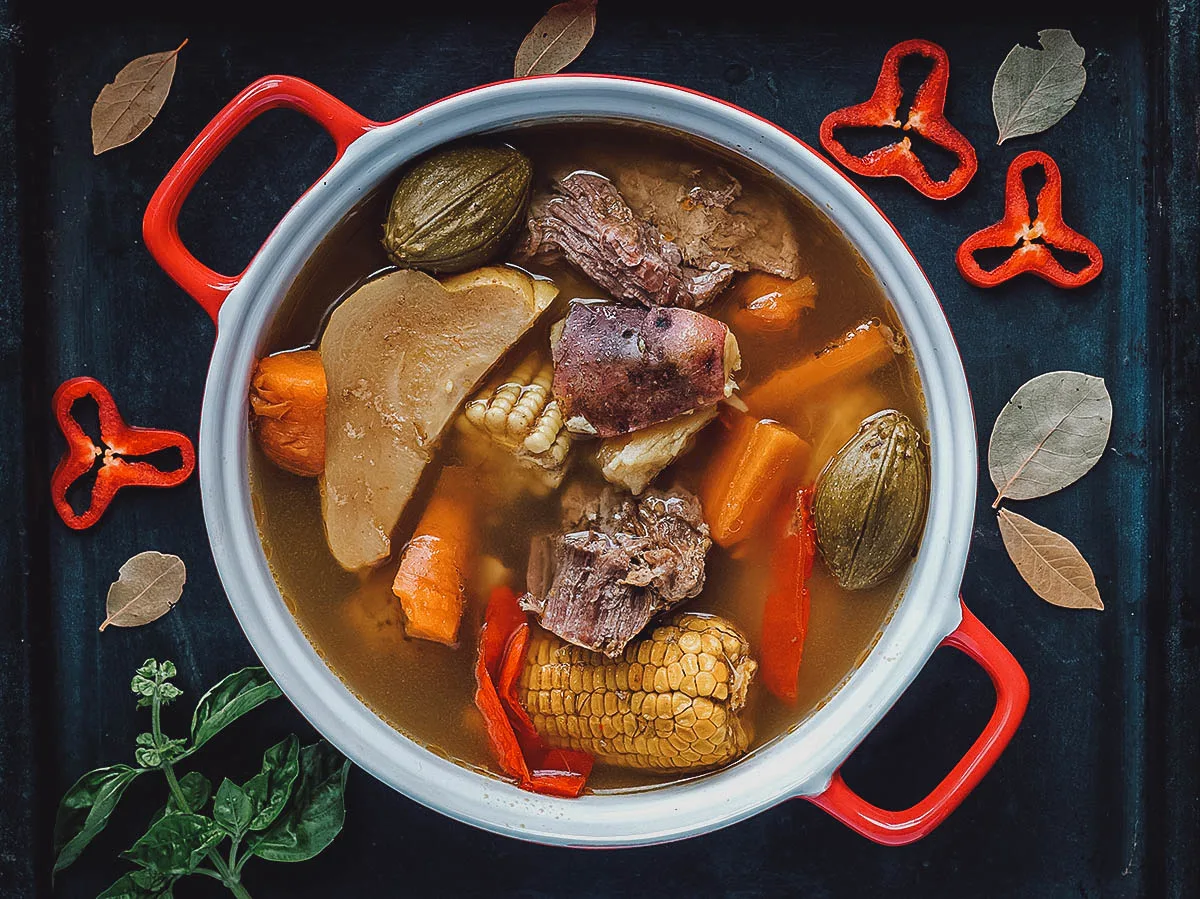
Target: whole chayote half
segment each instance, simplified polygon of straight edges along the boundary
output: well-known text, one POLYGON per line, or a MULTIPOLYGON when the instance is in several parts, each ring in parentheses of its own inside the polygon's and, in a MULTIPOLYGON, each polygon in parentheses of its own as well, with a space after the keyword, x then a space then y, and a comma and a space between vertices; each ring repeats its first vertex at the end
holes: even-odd
POLYGON ((402 178, 392 198, 383 243, 388 255, 397 265, 439 273, 462 272, 494 260, 521 224, 529 196, 532 173, 530 160, 510 146, 491 147, 462 147, 440 151, 416 164, 402 178))
POLYGON ((924 526, 930 483, 927 455, 921 432, 907 416, 895 410, 884 410, 864 420, 855 436, 838 451, 818 477, 814 502, 814 524, 819 545, 828 568, 843 588, 858 591, 878 585, 910 557, 924 526))

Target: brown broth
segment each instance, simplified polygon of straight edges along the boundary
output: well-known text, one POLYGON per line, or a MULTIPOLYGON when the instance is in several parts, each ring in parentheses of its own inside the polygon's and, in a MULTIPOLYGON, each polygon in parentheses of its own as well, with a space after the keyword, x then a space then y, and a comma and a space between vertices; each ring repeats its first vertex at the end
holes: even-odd
MULTIPOLYGON (((316 479, 297 478, 270 465, 255 446, 251 454, 251 479, 263 545, 283 597, 305 633, 334 672, 374 711, 403 733, 437 753, 474 769, 494 770, 478 712, 474 709, 474 652, 483 611, 480 589, 472 594, 457 648, 404 637, 389 596, 395 560, 365 580, 341 570, 326 548, 316 479)), ((900 595, 907 572, 902 570, 876 589, 851 594, 840 589, 818 560, 811 582, 811 615, 795 705, 781 703, 755 684, 748 712, 758 747, 797 725, 830 697, 869 652, 900 595)), ((783 343, 739 335, 744 365, 738 383, 749 388, 777 369, 828 344, 866 318, 883 319, 899 331, 899 324, 879 285, 860 256, 829 220, 805 199, 789 192, 785 196, 802 241, 805 271, 818 283, 817 307, 805 316, 799 340, 783 343)), ((264 353, 316 343, 332 306, 365 278, 389 265, 379 242, 391 183, 364 200, 323 242, 292 287, 262 348, 264 353)), ((719 155, 688 140, 630 126, 559 125, 520 130, 504 136, 533 159, 536 173, 579 167, 602 172, 617 159, 655 155, 721 164, 741 179, 779 187, 769 176, 724 153, 719 155)), ((729 617, 756 647, 769 570, 765 541, 752 538, 737 559, 715 545, 710 555, 705 590, 689 607, 729 617)), ((483 524, 478 546, 515 572, 515 587, 521 585, 530 538, 558 527, 558 496, 505 498, 489 479, 479 478, 476 492, 483 524)), ((926 419, 915 367, 907 354, 860 385, 851 385, 808 407, 789 425, 808 440, 819 438, 829 409, 854 391, 867 391, 921 423, 926 419)), ((689 455, 659 477, 658 484, 675 480, 694 489, 702 460, 709 456, 718 428, 709 428, 689 455)), ((630 788, 664 782, 662 776, 598 765, 588 785, 595 790, 630 788)), ((556 266, 537 270, 554 278, 565 298, 604 295, 575 271, 556 266)), ((441 451, 444 464, 457 462, 452 435, 441 451)), ((411 532, 416 513, 402 521, 399 537, 411 532)), ((572 477, 598 477, 579 464, 572 477)), ((722 316, 720 300, 711 313, 722 316)))

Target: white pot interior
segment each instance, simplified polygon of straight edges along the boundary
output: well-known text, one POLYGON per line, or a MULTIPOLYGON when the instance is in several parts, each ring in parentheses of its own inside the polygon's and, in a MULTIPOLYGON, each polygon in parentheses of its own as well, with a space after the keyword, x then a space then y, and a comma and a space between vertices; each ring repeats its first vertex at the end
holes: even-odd
POLYGON ((206 386, 200 436, 200 476, 207 526, 218 570, 239 621, 264 664, 304 716, 355 763, 414 800, 468 823, 519 838, 573 846, 630 846, 689 836, 736 822, 788 797, 818 794, 834 771, 897 699, 941 641, 960 621, 958 593, 972 527, 976 479, 974 423, 962 363, 942 311, 928 281, 892 226, 855 186, 809 148, 775 126, 719 101, 665 85, 599 76, 556 76, 495 84, 442 101, 359 138, 340 161, 283 219, 220 310, 218 338, 206 386), (625 120, 667 126, 736 152, 780 177, 820 207, 857 247, 892 300, 912 344, 927 401, 931 445, 931 497, 926 531, 904 596, 868 658, 829 701, 794 730, 719 772, 685 783, 628 793, 591 795, 567 801, 535 795, 436 757, 383 722, 351 693, 316 654, 285 607, 264 556, 252 512, 248 474, 247 389, 261 339, 290 284, 322 239, 356 203, 413 157, 449 140, 479 132, 563 119, 625 120))

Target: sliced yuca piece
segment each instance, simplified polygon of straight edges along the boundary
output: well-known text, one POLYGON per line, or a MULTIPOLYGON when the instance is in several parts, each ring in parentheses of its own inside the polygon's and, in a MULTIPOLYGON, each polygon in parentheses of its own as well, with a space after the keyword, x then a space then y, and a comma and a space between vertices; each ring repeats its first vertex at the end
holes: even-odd
POLYGON ((534 291, 529 277, 509 268, 515 277, 507 282, 491 278, 452 292, 426 274, 408 270, 393 272, 365 283, 334 310, 319 347, 328 385, 325 470, 321 480, 322 509, 328 543, 336 560, 347 570, 361 569, 383 561, 391 554, 391 536, 445 428, 478 383, 549 305, 548 291, 534 291))
POLYGON ((600 443, 595 458, 603 476, 611 483, 624 488, 638 496, 660 472, 691 448, 697 434, 718 415, 718 407, 714 405, 687 412, 666 421, 628 434, 607 438, 600 443))
POLYGON ((453 292, 484 286, 506 286, 525 293, 529 302, 544 307, 558 295, 559 290, 552 280, 544 278, 533 278, 516 267, 499 265, 501 266, 487 266, 442 279, 441 283, 446 290, 453 292))

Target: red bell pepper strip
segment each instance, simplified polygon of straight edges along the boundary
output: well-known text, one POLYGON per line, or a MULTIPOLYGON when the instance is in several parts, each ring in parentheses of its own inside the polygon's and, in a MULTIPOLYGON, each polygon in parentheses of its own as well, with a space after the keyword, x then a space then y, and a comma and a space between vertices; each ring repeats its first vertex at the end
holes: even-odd
POLYGON ((1032 273, 1059 287, 1070 288, 1082 286, 1099 275, 1103 266, 1103 256, 1093 242, 1064 223, 1062 215, 1062 178, 1058 166, 1048 154, 1040 151, 1028 151, 1016 157, 1009 166, 1006 179, 1004 216, 1000 221, 969 236, 958 248, 956 260, 959 271, 968 282, 980 287, 993 287, 1024 272, 1032 273), (1036 218, 1032 218, 1022 174, 1024 170, 1041 165, 1045 174, 1045 184, 1038 193, 1036 218), (992 270, 984 270, 973 255, 981 249, 1010 247, 1015 250, 1008 259, 992 270), (1070 272, 1053 256, 1049 246, 1085 255, 1089 263, 1078 272, 1070 272))
POLYGON ((812 515, 813 488, 807 487, 790 494, 784 510, 784 519, 771 559, 772 583, 764 608, 763 615, 760 678, 769 691, 782 700, 795 703, 797 696, 797 680, 807 631, 810 609, 810 594, 808 586, 816 553, 815 533, 812 515))
POLYGON ((194 447, 188 437, 176 431, 131 427, 125 423, 110 392, 96 378, 77 377, 61 383, 52 400, 54 414, 67 443, 67 448, 51 478, 51 493, 54 507, 66 525, 76 530, 88 528, 100 518, 120 489, 127 486, 172 487, 182 483, 191 475, 195 465, 194 447), (72 407, 77 400, 89 395, 96 400, 103 448, 97 447, 72 415, 72 407), (71 485, 95 466, 97 458, 101 459, 88 508, 78 515, 65 497, 71 485), (173 447, 182 455, 180 467, 165 472, 149 462, 135 460, 129 457, 144 456, 173 447))
POLYGON ((529 626, 525 613, 520 610, 515 593, 507 587, 497 587, 491 593, 480 638, 476 669, 477 688, 475 701, 484 719, 490 746, 502 770, 515 778, 522 789, 543 794, 569 798, 577 797, 583 790, 594 763, 592 757, 585 752, 548 747, 537 733, 529 716, 517 698, 518 682, 525 663, 529 637, 529 626))
POLYGON ((927 198, 947 200, 963 190, 978 170, 976 152, 966 137, 951 125, 944 114, 949 72, 948 55, 942 47, 930 41, 915 39, 894 45, 886 54, 874 92, 868 101, 831 112, 822 122, 819 133, 821 145, 839 163, 856 174, 871 177, 899 176, 927 198), (935 181, 913 149, 910 137, 904 135, 899 141, 874 150, 861 157, 853 155, 835 137, 835 129, 874 126, 914 132, 954 154, 959 163, 944 181, 935 181), (899 78, 900 62, 908 56, 922 56, 933 61, 933 69, 917 91, 904 122, 896 119, 903 93, 899 78))

